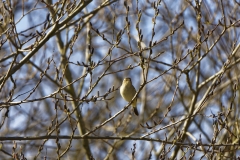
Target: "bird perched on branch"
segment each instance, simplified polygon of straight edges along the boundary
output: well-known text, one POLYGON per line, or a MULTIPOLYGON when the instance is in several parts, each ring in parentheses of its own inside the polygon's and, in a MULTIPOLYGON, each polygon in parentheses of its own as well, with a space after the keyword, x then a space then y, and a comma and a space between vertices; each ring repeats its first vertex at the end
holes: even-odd
MULTIPOLYGON (((120 93, 124 100, 128 101, 126 102, 131 102, 136 93, 136 91, 133 85, 132 84, 131 78, 124 78, 124 79, 120 88, 120 93)), ((138 117, 139 114, 137 108, 137 98, 135 98, 132 103, 131 105, 132 105, 134 112, 138 117)))

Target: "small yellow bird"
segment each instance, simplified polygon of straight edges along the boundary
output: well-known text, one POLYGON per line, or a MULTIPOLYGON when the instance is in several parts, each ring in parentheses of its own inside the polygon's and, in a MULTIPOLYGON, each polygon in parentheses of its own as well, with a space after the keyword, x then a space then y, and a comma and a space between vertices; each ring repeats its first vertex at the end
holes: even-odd
MULTIPOLYGON (((131 102, 133 97, 135 96, 136 92, 136 91, 133 85, 132 86, 131 78, 124 78, 124 79, 120 88, 120 93, 124 100, 128 101, 126 102, 131 102)), ((135 114, 138 116, 139 114, 137 108, 137 99, 136 97, 132 103, 132 106, 135 114)))

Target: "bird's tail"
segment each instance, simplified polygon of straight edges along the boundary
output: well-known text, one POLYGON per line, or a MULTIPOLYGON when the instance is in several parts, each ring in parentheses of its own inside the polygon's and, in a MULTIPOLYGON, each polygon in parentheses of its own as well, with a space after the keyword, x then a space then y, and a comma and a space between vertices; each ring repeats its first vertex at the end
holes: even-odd
POLYGON ((137 108, 138 107, 133 107, 134 112, 138 117, 139 114, 137 108))

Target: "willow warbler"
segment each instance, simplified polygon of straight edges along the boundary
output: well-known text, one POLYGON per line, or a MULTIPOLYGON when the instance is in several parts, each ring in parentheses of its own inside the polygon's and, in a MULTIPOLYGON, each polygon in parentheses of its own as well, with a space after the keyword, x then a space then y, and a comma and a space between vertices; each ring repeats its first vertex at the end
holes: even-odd
MULTIPOLYGON (((120 93, 124 100, 128 101, 126 102, 131 102, 133 97, 135 96, 136 92, 136 91, 133 85, 132 84, 131 78, 124 78, 124 79, 120 88, 120 93)), ((136 97, 132 103, 132 106, 135 114, 138 116, 139 114, 137 108, 137 99, 136 97)))

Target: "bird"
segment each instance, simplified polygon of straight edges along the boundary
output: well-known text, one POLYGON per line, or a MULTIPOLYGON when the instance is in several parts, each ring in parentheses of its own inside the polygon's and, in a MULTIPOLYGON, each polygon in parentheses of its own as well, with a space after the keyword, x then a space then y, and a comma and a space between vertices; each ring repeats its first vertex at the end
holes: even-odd
MULTIPOLYGON (((133 85, 132 84, 131 78, 124 78, 124 79, 120 88, 120 93, 123 99, 127 101, 127 102, 131 102, 136 93, 136 91, 133 85)), ((139 114, 137 108, 137 98, 135 98, 132 103, 133 110, 136 115, 138 116, 139 114)))

